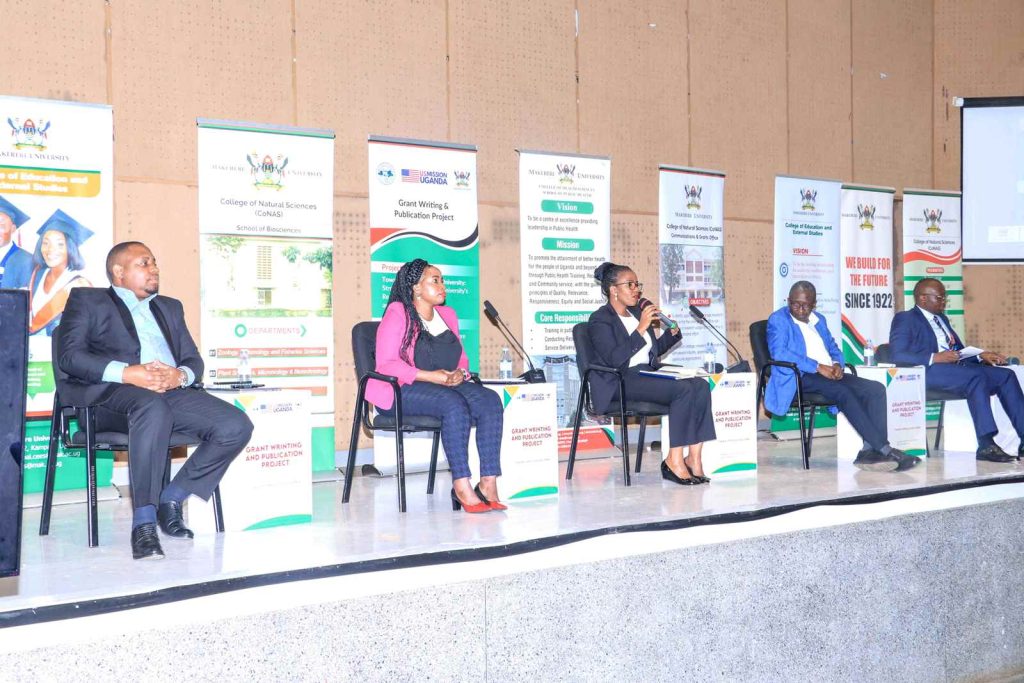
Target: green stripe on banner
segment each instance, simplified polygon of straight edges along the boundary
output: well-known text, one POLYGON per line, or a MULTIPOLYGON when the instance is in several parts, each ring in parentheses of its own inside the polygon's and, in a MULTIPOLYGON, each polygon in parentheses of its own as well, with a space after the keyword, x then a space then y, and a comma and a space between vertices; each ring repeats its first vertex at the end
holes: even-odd
POLYGON ((554 486, 548 486, 546 487, 535 487, 521 491, 511 496, 510 499, 519 499, 539 496, 550 495, 558 493, 558 487, 554 486))
MULTIPOLYGON (((951 296, 956 295, 963 295, 963 290, 947 289, 946 291, 947 295, 951 296)), ((907 295, 913 295, 913 289, 905 289, 904 292, 907 295)))
POLYGON ((905 275, 904 280, 907 281, 917 281, 928 278, 929 279, 933 279, 941 281, 962 281, 963 277, 962 275, 939 276, 925 275, 905 275))
POLYGON ((308 523, 312 523, 312 515, 306 514, 295 514, 276 517, 261 521, 246 528, 245 531, 281 526, 308 523))
POLYGON ((12 169, 29 171, 34 172, 56 172, 77 173, 91 175, 96 175, 101 173, 101 171, 95 170, 73 169, 49 168, 44 167, 24 166, 0 165, 0 169, 12 169))
POLYGON ((964 315, 964 309, 947 309, 944 311, 947 317, 957 315, 964 315))
POLYGON ((735 463, 719 468, 713 471, 712 474, 716 474, 741 471, 748 471, 757 469, 756 463, 735 463))
POLYGON ((921 448, 919 449, 910 449, 904 450, 905 453, 912 456, 918 457, 927 456, 927 448, 921 448))

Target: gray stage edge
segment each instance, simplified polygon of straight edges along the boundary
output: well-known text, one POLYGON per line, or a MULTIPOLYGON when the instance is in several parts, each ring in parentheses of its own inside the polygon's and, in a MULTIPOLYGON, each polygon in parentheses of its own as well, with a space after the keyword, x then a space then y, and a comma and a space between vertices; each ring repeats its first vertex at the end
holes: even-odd
POLYGON ((0 657, 0 680, 147 680, 646 681, 956 681, 1012 679, 1024 669, 1024 502, 1020 499, 533 572, 287 610, 160 631, 160 627, 101 642, 45 648, 0 657))

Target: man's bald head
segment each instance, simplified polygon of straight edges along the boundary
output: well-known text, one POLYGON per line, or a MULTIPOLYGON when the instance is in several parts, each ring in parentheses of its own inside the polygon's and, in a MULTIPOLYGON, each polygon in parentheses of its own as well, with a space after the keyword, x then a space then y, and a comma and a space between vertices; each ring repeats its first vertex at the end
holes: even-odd
POLYGON ((945 308, 947 300, 945 287, 938 279, 932 278, 924 278, 916 283, 913 291, 915 303, 922 309, 932 314, 939 314, 943 312, 945 308))

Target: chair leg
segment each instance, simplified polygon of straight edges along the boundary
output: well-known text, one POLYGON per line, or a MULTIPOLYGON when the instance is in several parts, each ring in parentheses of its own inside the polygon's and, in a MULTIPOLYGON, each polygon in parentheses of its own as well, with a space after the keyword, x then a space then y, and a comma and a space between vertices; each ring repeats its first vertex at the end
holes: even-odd
POLYGON ((223 533, 225 529, 223 514, 223 507, 219 485, 214 489, 212 498, 215 523, 216 532, 223 533))
POLYGON ((440 431, 434 431, 433 435, 432 444, 430 466, 428 477, 427 495, 433 494, 434 490, 437 462, 439 447, 440 435, 440 431))
POLYGON ((88 406, 85 410, 85 426, 87 485, 88 508, 87 513, 87 522, 88 544, 90 548, 98 546, 97 482, 96 463, 95 424, 94 413, 88 406))
POLYGON ((342 501, 343 504, 348 503, 351 491, 360 425, 360 413, 362 406, 362 399, 356 401, 356 406, 353 418, 348 457, 345 472, 342 501))
POLYGON ((798 416, 803 466, 805 470, 809 470, 809 454, 806 445, 807 434, 806 431, 805 415, 802 403, 798 403, 798 416))
POLYGON ((934 444, 935 450, 938 450, 943 430, 944 412, 946 401, 940 401, 940 408, 934 444))
POLYGON ((585 398, 585 389, 581 388, 578 399, 577 407, 573 424, 573 433, 571 441, 569 455, 566 472, 566 479, 567 481, 572 479, 576 453, 578 438, 583 411, 583 407, 585 398))
POLYGON ((624 402, 620 402, 620 416, 622 439, 622 453, 624 480, 625 486, 631 486, 629 459, 628 430, 625 413, 624 402))
POLYGON ((806 459, 809 469, 809 460, 811 455, 814 435, 816 410, 816 406, 811 406, 810 410, 808 426, 807 427, 806 452, 806 459))
POLYGON ((640 473, 645 441, 646 419, 643 415, 640 419, 635 470, 636 473, 640 473))
POLYGON ((55 482, 56 463, 59 450, 59 440, 62 416, 59 412, 60 408, 55 397, 49 440, 44 482, 43 498, 39 531, 39 535, 48 535, 50 523, 55 482))
POLYGON ((398 422, 395 429, 396 441, 396 472, 398 483, 399 511, 402 513, 406 512, 405 468, 404 465, 404 443, 403 434, 398 422))

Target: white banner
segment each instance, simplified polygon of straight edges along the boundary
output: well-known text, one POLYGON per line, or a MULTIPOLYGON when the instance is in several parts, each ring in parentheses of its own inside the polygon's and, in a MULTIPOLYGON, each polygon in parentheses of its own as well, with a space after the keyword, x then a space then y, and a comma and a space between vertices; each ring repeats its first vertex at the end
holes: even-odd
POLYGON ((400 139, 371 136, 368 146, 368 183, 369 189, 371 316, 379 320, 386 309, 395 274, 402 264, 415 258, 423 258, 440 269, 445 281, 447 296, 446 304, 454 309, 458 317, 461 339, 472 370, 479 370, 480 302, 476 148, 469 145, 400 139))
POLYGON ((112 113, 110 106, 27 98, 0 96, 0 120, 6 133, 0 146, 0 287, 30 290, 30 325, 27 415, 49 416, 52 406, 54 386, 51 362, 51 334, 58 324, 71 288, 82 286, 106 287, 105 258, 113 243, 113 146, 112 113))
POLYGON ((716 362, 728 364, 727 348, 710 331, 691 316, 689 305, 700 307, 708 321, 724 333, 726 326, 726 314, 724 280, 724 219, 723 198, 725 174, 715 171, 707 171, 662 165, 659 169, 659 220, 660 276, 659 304, 664 313, 679 323, 683 340, 663 360, 668 363, 700 368, 708 343, 714 348, 716 362))
MULTIPOLYGON (((925 414, 925 371, 922 366, 904 368, 858 367, 858 377, 882 383, 886 386, 887 404, 887 437, 892 446, 916 457, 925 457, 927 453, 925 414)), ((863 446, 863 440, 841 412, 837 420, 837 456, 840 461, 852 461, 863 446)))
POLYGON ((840 183, 835 181, 784 176, 775 176, 775 226, 773 310, 786 304, 790 287, 797 281, 806 280, 814 284, 817 291, 817 314, 824 317, 834 338, 840 339, 841 331, 839 301, 839 249, 840 183))
POLYGON ((840 278, 842 325, 841 349, 847 363, 859 365, 863 363, 865 346, 869 344, 873 347, 888 341, 889 330, 894 313, 893 272, 893 235, 892 214, 894 189, 843 185, 841 198, 842 208, 840 227, 841 255, 840 278))
MULTIPOLYGON (((240 380, 247 356, 252 382, 278 388, 310 390, 309 411, 329 416, 315 421, 329 430, 333 427, 334 399, 334 361, 332 285, 333 275, 333 194, 334 134, 330 131, 289 128, 202 119, 198 121, 198 211, 200 238, 201 340, 209 384, 228 384, 240 380)), ((333 437, 320 439, 315 436, 317 469, 333 468, 333 437)))
POLYGON ((945 312, 954 328, 962 336, 965 332, 962 266, 961 231, 961 198, 958 192, 904 189, 903 209, 904 307, 908 309, 914 306, 913 289, 917 282, 924 278, 935 278, 943 283, 948 298, 945 312))
MULTIPOLYGON (((543 369, 548 381, 558 384, 557 404, 558 426, 564 429, 571 426, 580 389, 572 333, 575 324, 587 321, 591 313, 604 304, 605 300, 593 275, 597 266, 610 259, 610 160, 606 158, 564 154, 521 151, 519 162, 520 227, 523 345, 537 367, 543 369)), ((590 429, 580 435, 580 449, 608 447, 607 433, 599 429, 590 429)), ((561 435, 560 448, 568 449, 568 437, 561 435)))

